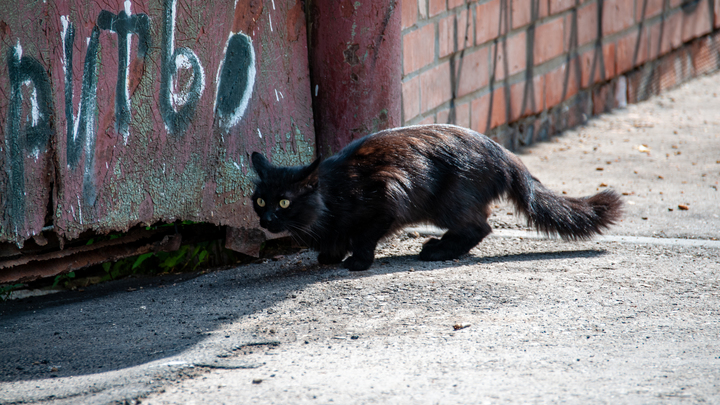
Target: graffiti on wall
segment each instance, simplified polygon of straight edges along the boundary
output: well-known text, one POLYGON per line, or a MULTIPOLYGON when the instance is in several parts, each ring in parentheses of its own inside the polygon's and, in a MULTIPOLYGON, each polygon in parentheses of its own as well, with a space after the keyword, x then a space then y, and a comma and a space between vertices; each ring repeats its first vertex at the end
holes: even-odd
MULTIPOLYGON (((198 103, 206 88, 206 77, 203 65, 194 51, 187 47, 175 47, 175 37, 177 0, 164 0, 162 18, 157 21, 142 13, 133 14, 131 0, 125 0, 123 10, 100 10, 89 37, 77 38, 77 26, 68 15, 60 16, 60 43, 62 47, 61 59, 66 129, 55 128, 52 84, 48 70, 39 60, 30 55, 23 55, 21 42, 7 50, 7 64, 11 91, 6 116, 6 130, 4 150, 0 149, 8 158, 6 169, 8 180, 5 213, 10 222, 2 225, 7 228, 2 234, 18 233, 25 221, 25 156, 50 148, 53 137, 65 135, 65 169, 70 177, 82 178, 82 202, 78 207, 94 205, 96 200, 95 157, 98 132, 98 78, 100 70, 101 39, 103 35, 113 35, 117 45, 117 76, 115 84, 114 105, 115 130, 127 145, 134 113, 130 95, 129 73, 133 55, 144 64, 153 43, 151 35, 153 24, 161 24, 158 108, 167 133, 174 137, 183 137, 196 113, 198 103), (180 90, 173 85, 180 70, 191 72, 191 81, 180 90), (77 83, 73 73, 73 59, 83 57, 82 78, 77 83), (29 98, 30 112, 23 117, 23 92, 32 94, 29 98), (77 55, 79 48, 86 50, 83 56, 77 55), (135 53, 130 51, 135 43, 135 53)), ((217 128, 227 131, 240 123, 252 96, 256 76, 255 55, 252 39, 243 32, 230 32, 217 74, 213 111, 217 128)))
POLYGON ((231 34, 227 42, 224 60, 220 67, 218 75, 215 105, 214 110, 220 122, 220 126, 227 129, 237 124, 247 108, 256 74, 254 50, 250 38, 240 32, 239 34, 231 34))
POLYGON ((7 209, 11 226, 16 230, 23 227, 25 215, 24 157, 26 153, 38 155, 42 149, 46 149, 52 135, 52 129, 50 120, 53 112, 50 79, 43 66, 34 58, 22 55, 22 47, 19 42, 14 48, 9 49, 7 55, 9 78, 11 88, 10 101, 7 116, 6 147, 6 153, 9 157, 9 176, 7 209), (22 86, 32 87, 30 99, 30 119, 23 125, 22 116, 23 92, 22 86))
POLYGON ((165 0, 164 5, 162 49, 160 96, 160 107, 167 130, 173 135, 180 136, 184 133, 194 115, 197 104, 205 88, 205 76, 203 68, 197 56, 191 49, 184 47, 174 49, 174 39, 177 1, 173 0, 165 0), (173 94, 171 89, 173 77, 177 74, 178 68, 190 68, 192 72, 192 82, 188 89, 180 94, 173 94), (177 104, 182 106, 177 108, 177 104))

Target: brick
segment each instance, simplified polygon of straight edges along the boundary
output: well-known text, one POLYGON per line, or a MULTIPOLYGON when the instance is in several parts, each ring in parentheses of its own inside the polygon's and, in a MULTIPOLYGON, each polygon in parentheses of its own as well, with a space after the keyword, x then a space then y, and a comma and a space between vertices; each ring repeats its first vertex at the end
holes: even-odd
POLYGON ((445 102, 450 100, 451 96, 450 73, 449 63, 445 62, 436 67, 425 72, 419 76, 420 80, 421 102, 421 112, 424 113, 437 107, 445 102))
POLYGON ((549 9, 550 15, 552 15, 563 12, 575 6, 575 0, 549 0, 549 9))
POLYGON ((453 124, 455 123, 451 121, 449 117, 450 109, 446 109, 444 110, 439 111, 436 115, 436 123, 441 124, 453 124))
POLYGON ((467 47, 472 46, 472 22, 471 14, 468 10, 464 10, 456 15, 454 14, 440 20, 438 24, 439 46, 439 54, 440 58, 444 57, 454 52, 459 51, 467 47), (455 31, 457 26, 457 47, 456 44, 455 31))
POLYGON ((486 133, 489 129, 487 124, 488 122, 490 95, 487 94, 479 98, 472 100, 471 105, 471 124, 470 128, 475 131, 481 133, 486 133))
POLYGON ((429 0, 429 16, 432 17, 441 13, 445 11, 446 9, 446 0, 429 0))
POLYGON ((541 64, 562 54, 564 50, 564 23, 565 19, 561 17, 538 26, 535 30, 534 53, 534 61, 535 65, 541 64))
POLYGON ((597 39, 598 30, 598 26, 597 3, 592 3, 586 4, 578 9, 577 14, 578 45, 581 46, 597 39))
POLYGON ((425 125, 432 124, 436 123, 435 118, 433 115, 431 115, 418 122, 417 121, 417 125, 425 125))
POLYGON ((627 100, 628 104, 634 104, 641 101, 642 94, 638 94, 640 89, 644 83, 643 79, 645 72, 638 70, 631 73, 627 75, 627 100))
POLYGON ((413 72, 433 62, 435 55, 435 31, 434 24, 427 24, 419 29, 406 34, 403 37, 403 72, 406 74, 413 72))
POLYGON ((621 38, 617 41, 616 56, 616 63, 615 68, 616 74, 622 74, 645 62, 645 59, 647 55, 647 39, 638 35, 639 30, 636 29, 621 38), (637 57, 635 54, 637 49, 637 57))
POLYGON ((618 79, 604 84, 594 89, 593 88, 592 97, 593 107, 592 114, 597 115, 609 112, 613 109, 627 106, 627 82, 625 76, 620 76, 618 79))
POLYGON ((700 1, 700 2, 692 13, 683 13, 682 36, 682 42, 687 42, 693 39, 709 33, 712 29, 712 19, 710 15, 709 5, 707 1, 700 1))
POLYGON ((515 138, 519 145, 517 146, 527 146, 532 144, 535 142, 540 140, 539 132, 541 128, 541 120, 536 118, 529 120, 523 122, 517 126, 515 134, 515 138))
POLYGON ((653 60, 659 57, 662 52, 660 42, 662 38, 660 36, 660 23, 656 22, 646 28, 646 30, 648 41, 648 60, 653 60))
POLYGON ((604 0, 603 4, 602 27, 603 37, 623 30, 633 25, 634 23, 634 2, 626 0, 604 0))
POLYGON ((401 7, 401 24, 402 30, 412 26, 417 22, 418 16, 418 0, 403 0, 401 7))
POLYGON ((465 103, 457 106, 456 109, 456 125, 458 125, 466 128, 470 128, 470 103, 465 103))
POLYGON ((523 112, 530 114, 527 109, 531 109, 531 103, 528 102, 525 107, 525 111, 522 111, 521 112, 525 88, 526 81, 522 81, 514 84, 510 86, 510 121, 512 122, 518 120, 523 114, 523 112))
POLYGON ((615 43, 609 43, 602 46, 605 65, 606 80, 609 80, 615 76, 616 76, 615 68, 616 48, 615 43))
POLYGON ((501 125, 507 122, 507 107, 504 87, 501 87, 494 90, 493 94, 491 116, 490 127, 491 129, 501 125))
POLYGON ((675 52, 676 62, 676 66, 679 67, 679 72, 678 83, 682 83, 691 79, 694 78, 694 71, 688 48, 682 48, 675 52))
POLYGON ((533 78, 533 82, 535 87, 535 98, 536 96, 535 105, 535 109, 534 113, 539 113, 546 108, 544 103, 545 99, 545 85, 544 76, 538 75, 533 78))
POLYGON ((580 58, 578 57, 570 61, 570 69, 567 89, 566 91, 565 100, 566 100, 576 95, 580 91, 581 85, 581 77, 580 58))
POLYGON ((637 0, 636 5, 636 19, 638 22, 649 19, 658 15, 662 13, 664 0, 637 0), (643 7, 645 7, 645 13, 643 19, 643 7))
POLYGON ((712 72, 718 68, 718 56, 717 52, 713 52, 712 43, 712 39, 708 37, 694 42, 690 46, 690 53, 694 71, 696 75, 701 75, 712 72))
POLYGON ((437 113, 437 117, 436 122, 439 124, 452 124, 467 128, 470 128, 470 103, 463 103, 465 104, 460 104, 455 107, 455 118, 454 122, 451 122, 450 118, 450 109, 446 109, 441 111, 437 113))
POLYGON ((415 78, 402 82, 401 86, 402 88, 402 98, 404 121, 404 123, 415 117, 420 113, 420 86, 419 88, 420 81, 419 76, 415 77, 415 78))
POLYGON ((581 58, 575 58, 568 64, 564 63, 557 68, 549 72, 545 76, 545 102, 548 109, 571 98, 577 94, 581 85, 580 80, 578 64, 581 58), (568 66, 570 67, 568 72, 568 66))
POLYGON ((682 43, 682 11, 678 10, 673 14, 668 17, 664 24, 662 36, 661 51, 661 55, 665 54, 670 51, 679 47, 682 43))
POLYGON ((597 47, 582 54, 580 58, 582 78, 581 84, 583 88, 602 81, 609 80, 614 76, 615 54, 615 43, 610 43, 602 46, 602 60, 599 56, 598 49, 597 47), (596 59, 593 80, 589 79, 593 71, 593 61, 596 59), (604 72, 603 69, 603 65, 599 62, 604 62, 604 72))
POLYGON ((512 17, 512 28, 515 29, 527 25, 533 21, 546 17, 548 14, 548 4, 546 0, 512 0, 511 19, 512 17), (533 20, 532 11, 532 6, 533 2, 538 3, 538 14, 533 20))
POLYGON ((566 123, 570 129, 571 128, 586 123, 588 118, 591 114, 591 98, 589 94, 580 93, 575 99, 575 102, 571 104, 571 106, 566 117, 566 123))
POLYGON ((526 33, 523 31, 508 38, 504 41, 499 41, 497 45, 493 45, 490 49, 494 56, 495 47, 497 47, 497 54, 495 76, 495 80, 503 80, 506 76, 511 76, 526 69, 526 51, 527 47, 526 38, 526 33), (505 49, 507 49, 507 73, 505 70, 505 49))
POLYGON ((613 93, 614 87, 613 83, 608 83, 598 87, 594 89, 592 93, 593 111, 593 115, 597 115, 611 111, 613 107, 614 91, 613 93))
MULTIPOLYGON (((599 82, 602 78, 599 70, 600 62, 598 54, 598 48, 596 47, 584 53, 580 56, 581 70, 581 83, 583 88, 588 87, 595 83, 599 82), (591 81, 591 74, 593 78, 591 81)), ((546 87, 546 92, 548 91, 546 87)))
POLYGON ((533 78, 529 87, 527 81, 523 81, 515 84, 510 87, 510 93, 511 121, 515 121, 525 116, 541 112, 544 105, 544 93, 543 89, 544 79, 542 74, 533 78), (524 101, 527 91, 527 101, 524 101), (525 102, 524 109, 522 103, 525 102))
POLYGON ((635 51, 633 49, 633 56, 635 59, 634 67, 640 66, 648 61, 649 53, 649 46, 650 42, 648 36, 648 30, 643 29, 642 35, 639 41, 639 46, 637 52, 637 57, 634 56, 635 51))
POLYGON ((489 51, 490 47, 484 47, 470 53, 466 53, 461 63, 459 71, 459 82, 457 96, 462 97, 480 89, 488 84, 489 80, 489 51))
POLYGON ((476 21, 475 25, 476 33, 476 46, 498 37, 499 31, 502 25, 503 31, 507 30, 502 23, 501 25, 500 0, 492 0, 483 4, 479 4, 476 9, 476 21))
POLYGON ((487 94, 479 98, 472 101, 471 108, 472 116, 471 129, 481 133, 486 133, 491 129, 507 122, 505 98, 505 87, 500 87, 493 91, 491 101, 491 94, 487 94), (488 116, 490 116, 489 126, 488 124, 488 116), (492 110, 490 107, 492 104, 492 110))
POLYGON ((673 87, 677 84, 677 74, 675 66, 676 55, 672 54, 662 60, 661 64, 657 67, 660 71, 659 90, 661 93, 673 87))
POLYGON ((567 67, 564 62, 561 66, 545 74, 544 78, 545 84, 545 103, 548 109, 554 107, 562 102, 562 95, 565 84, 565 79, 567 67))
POLYGON ((507 127, 500 130, 491 131, 488 135, 490 139, 507 149, 513 151, 517 148, 516 141, 516 128, 507 127))
POLYGON ((455 8, 465 4, 465 0, 448 0, 448 9, 451 10, 455 8))

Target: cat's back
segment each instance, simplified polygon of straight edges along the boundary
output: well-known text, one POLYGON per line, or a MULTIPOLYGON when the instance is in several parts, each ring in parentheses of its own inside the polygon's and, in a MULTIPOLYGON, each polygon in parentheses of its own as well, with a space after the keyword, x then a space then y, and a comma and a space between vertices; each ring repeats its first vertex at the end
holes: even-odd
POLYGON ((485 136, 470 129, 448 124, 431 124, 427 125, 417 125, 390 129, 369 135, 364 143, 357 151, 362 154, 370 154, 387 150, 392 151, 403 150, 409 148, 420 150, 427 148, 433 149, 439 146, 454 147, 465 147, 479 144, 484 145, 491 140, 485 136))
POLYGON ((499 146, 485 136, 469 129, 453 125, 437 124, 419 125, 390 129, 371 134, 354 141, 332 158, 327 160, 332 164, 369 164, 410 163, 412 159, 437 157, 450 158, 454 156, 481 151, 499 146))

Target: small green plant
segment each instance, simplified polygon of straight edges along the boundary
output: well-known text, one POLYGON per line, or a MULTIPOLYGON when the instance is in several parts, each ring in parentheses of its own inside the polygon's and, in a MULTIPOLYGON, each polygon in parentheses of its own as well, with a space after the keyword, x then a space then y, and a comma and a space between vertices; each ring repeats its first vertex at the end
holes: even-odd
POLYGON ((24 284, 10 284, 12 285, 7 285, 0 287, 0 300, 5 301, 11 298, 13 292, 18 289, 25 286, 24 284))
POLYGON ((101 266, 105 273, 101 281, 113 280, 135 274, 154 275, 152 274, 194 271, 202 266, 211 264, 211 260, 215 264, 221 263, 236 262, 237 260, 232 252, 221 247, 221 241, 208 241, 189 245, 182 245, 177 251, 167 252, 147 253, 137 256, 119 260, 115 262, 105 262, 101 266))
POLYGON ((156 254, 159 261, 159 266, 164 272, 183 271, 187 270, 189 265, 194 264, 190 270, 194 271, 201 265, 207 262, 210 255, 209 249, 212 242, 201 242, 193 246, 189 245, 184 245, 178 250, 174 252, 164 252, 156 254))
POLYGON ((67 282, 76 277, 75 272, 70 272, 66 274, 61 274, 56 276, 53 283, 52 288, 57 288, 58 284, 63 283, 63 286, 65 286, 67 282))
POLYGON ((145 260, 153 256, 155 254, 153 253, 148 253, 140 255, 136 258, 133 264, 131 269, 134 271, 140 267, 145 260))

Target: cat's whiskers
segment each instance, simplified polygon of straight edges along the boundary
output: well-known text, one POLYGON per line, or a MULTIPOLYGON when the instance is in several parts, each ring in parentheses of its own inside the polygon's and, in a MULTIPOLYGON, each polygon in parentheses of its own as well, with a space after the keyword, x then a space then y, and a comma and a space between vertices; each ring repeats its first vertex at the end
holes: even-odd
POLYGON ((291 234, 296 241, 297 242, 301 242, 295 237, 297 236, 293 233, 293 229, 302 235, 306 235, 316 242, 320 240, 321 235, 316 231, 315 232, 314 226, 310 225, 298 224, 295 222, 289 222, 286 224, 289 229, 291 234))

